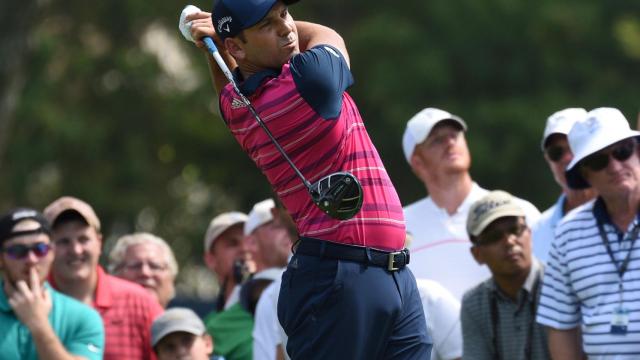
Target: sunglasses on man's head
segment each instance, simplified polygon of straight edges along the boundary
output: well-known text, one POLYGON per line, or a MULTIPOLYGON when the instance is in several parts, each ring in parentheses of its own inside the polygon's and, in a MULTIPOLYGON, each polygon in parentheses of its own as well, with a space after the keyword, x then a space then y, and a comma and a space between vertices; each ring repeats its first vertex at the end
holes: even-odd
POLYGON ((561 160, 565 155, 567 152, 571 152, 569 148, 565 146, 561 146, 554 145, 547 147, 545 151, 546 153, 548 158, 553 162, 557 162, 561 160))
POLYGON ((609 165, 610 155, 618 161, 622 162, 628 160, 636 149, 636 139, 631 139, 614 145, 609 152, 598 152, 587 157, 582 161, 582 165, 588 168, 592 171, 599 171, 604 169, 609 165))
POLYGON ((26 258, 30 252, 33 252, 36 257, 41 258, 47 255, 52 248, 51 244, 39 242, 31 245, 18 244, 0 248, 0 252, 4 252, 9 257, 15 260, 20 260, 26 258))
POLYGON ((516 222, 506 226, 491 228, 486 230, 478 236, 476 243, 478 245, 490 245, 498 242, 506 238, 511 235, 515 235, 516 237, 520 237, 524 232, 528 228, 526 224, 520 222, 516 222))

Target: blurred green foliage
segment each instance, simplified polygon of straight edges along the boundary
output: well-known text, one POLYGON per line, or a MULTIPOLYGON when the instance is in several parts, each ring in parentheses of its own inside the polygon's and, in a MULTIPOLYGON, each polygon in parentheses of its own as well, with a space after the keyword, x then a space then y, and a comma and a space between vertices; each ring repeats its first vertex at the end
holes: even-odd
MULTIPOLYGON (((171 242, 182 265, 200 263, 202 237, 209 220, 220 211, 236 209, 248 211, 252 204, 271 195, 269 185, 227 131, 219 117, 203 53, 182 39, 177 29, 178 15, 185 3, 170 1, 153 3, 130 0, 97 3, 72 0, 23 1, 24 8, 4 3, 0 17, 8 22, 28 10, 30 22, 3 28, 1 49, 11 49, 10 40, 23 39, 26 51, 2 54, 5 60, 20 57, 19 70, 8 70, 7 60, 0 62, 5 68, 0 79, 1 96, 15 96, 15 107, 7 114, 0 113, 0 160, 0 210, 23 204, 41 208, 60 195, 75 195, 91 203, 101 217, 110 243, 119 235, 136 230, 152 231, 171 242), (25 80, 12 94, 7 89, 12 78, 25 80)), ((423 107, 436 106, 460 115, 470 124, 467 136, 473 158, 472 176, 484 187, 505 189, 531 201, 543 211, 559 194, 540 152, 539 144, 546 117, 555 111, 572 105, 588 108, 611 106, 620 108, 635 127, 640 91, 640 1, 544 0, 534 2, 511 0, 446 0, 387 2, 325 0, 301 2, 290 9, 295 18, 327 24, 340 32, 348 43, 356 84, 350 91, 359 105, 368 129, 405 204, 424 196, 426 191, 413 175, 402 154, 401 137, 406 121, 423 107)), ((208 10, 211 4, 200 2, 193 4, 208 10)))

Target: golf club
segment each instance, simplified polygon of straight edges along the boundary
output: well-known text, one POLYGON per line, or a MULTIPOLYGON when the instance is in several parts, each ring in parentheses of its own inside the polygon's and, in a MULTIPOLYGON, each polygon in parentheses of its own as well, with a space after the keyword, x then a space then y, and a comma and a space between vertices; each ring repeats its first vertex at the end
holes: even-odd
MULTIPOLYGON (((309 182, 295 165, 272 134, 251 103, 239 89, 231 72, 221 56, 212 38, 203 36, 202 40, 219 67, 232 86, 236 93, 247 107, 276 148, 301 180, 310 195, 312 200, 321 210, 334 219, 343 220, 350 219, 358 213, 362 205, 363 199, 363 192, 361 184, 355 176, 348 172, 336 172, 323 177, 313 184, 309 182)), ((185 20, 186 15, 200 11, 197 7, 189 5, 183 9, 180 19, 179 28, 187 40, 193 41, 185 20)))

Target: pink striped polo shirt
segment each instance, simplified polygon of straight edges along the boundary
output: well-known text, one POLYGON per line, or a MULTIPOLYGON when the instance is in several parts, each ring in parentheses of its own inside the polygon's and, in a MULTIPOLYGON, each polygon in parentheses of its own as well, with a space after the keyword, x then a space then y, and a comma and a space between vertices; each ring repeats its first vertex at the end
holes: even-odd
POLYGON ((363 246, 386 250, 395 250, 403 248, 405 237, 405 226, 402 209, 398 196, 379 156, 369 137, 355 103, 345 90, 353 83, 351 72, 337 49, 322 45, 294 56, 279 72, 267 71, 253 75, 240 85, 241 90, 249 99, 269 129, 305 177, 312 183, 333 172, 348 171, 358 178, 363 188, 363 205, 359 213, 351 219, 341 221, 331 218, 315 206, 302 182, 270 141, 266 134, 229 84, 220 93, 220 108, 225 122, 241 146, 265 175, 296 223, 300 235, 339 243, 363 246))

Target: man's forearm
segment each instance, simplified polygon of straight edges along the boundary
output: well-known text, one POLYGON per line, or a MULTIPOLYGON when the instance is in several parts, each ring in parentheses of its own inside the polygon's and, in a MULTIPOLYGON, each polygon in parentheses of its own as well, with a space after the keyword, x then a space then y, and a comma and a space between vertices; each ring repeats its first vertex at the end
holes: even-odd
POLYGON ((548 327, 547 326, 548 336, 548 345, 552 359, 565 360, 580 360, 584 358, 583 355, 581 343, 581 334, 579 328, 575 328, 567 330, 560 330, 548 327))
POLYGON ((40 324, 32 329, 30 329, 38 356, 39 359, 44 360, 71 360, 84 359, 84 357, 74 356, 69 353, 64 347, 56 335, 53 329, 48 322, 40 324))

